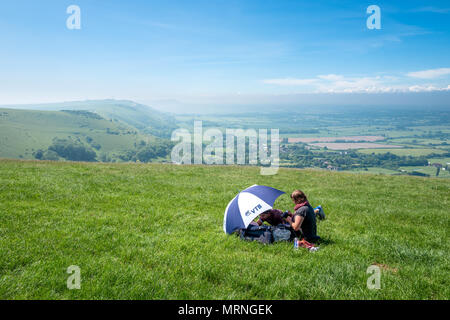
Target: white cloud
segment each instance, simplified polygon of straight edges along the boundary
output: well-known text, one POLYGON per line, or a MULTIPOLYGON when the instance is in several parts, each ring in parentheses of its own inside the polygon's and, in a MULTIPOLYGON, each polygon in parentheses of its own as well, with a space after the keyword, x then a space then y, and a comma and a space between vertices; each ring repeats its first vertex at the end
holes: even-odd
POLYGON ((320 75, 315 78, 299 79, 292 78, 278 79, 268 79, 263 81, 264 83, 282 86, 303 86, 312 87, 317 92, 366 92, 385 91, 385 89, 380 87, 382 81, 380 77, 345 77, 341 75, 331 74, 326 75, 320 75))
POLYGON ((307 78, 303 79, 299 78, 269 79, 264 80, 263 83, 281 86, 290 86, 303 88, 305 92, 324 93, 379 93, 402 92, 419 92, 442 91, 449 91, 450 85, 447 84, 425 83, 421 80, 422 83, 411 83, 411 77, 422 79, 431 79, 440 75, 450 74, 450 68, 435 69, 409 73, 400 77, 388 75, 378 76, 354 77, 348 77, 341 75, 332 74, 324 75, 319 75, 314 78, 307 78))
POLYGON ((380 81, 378 77, 373 78, 371 77, 349 78, 340 77, 340 79, 331 83, 326 85, 326 87, 331 87, 334 91, 349 90, 364 91, 369 90, 373 90, 380 85, 380 81))
POLYGON ((439 88, 432 85, 426 86, 415 85, 408 88, 410 92, 422 92, 441 91, 450 91, 450 85, 449 85, 446 87, 439 88))
POLYGON ((317 76, 318 78, 326 80, 335 81, 343 79, 343 76, 334 74, 329 74, 327 75, 321 75, 317 76))
POLYGON ((432 79, 440 77, 446 75, 450 74, 450 68, 439 68, 437 69, 432 69, 420 71, 413 72, 409 72, 407 75, 410 77, 424 79, 432 79))
POLYGON ((312 84, 318 81, 318 79, 299 79, 289 78, 286 78, 282 79, 271 79, 263 80, 264 83, 269 84, 273 84, 283 86, 291 86, 308 85, 312 84))

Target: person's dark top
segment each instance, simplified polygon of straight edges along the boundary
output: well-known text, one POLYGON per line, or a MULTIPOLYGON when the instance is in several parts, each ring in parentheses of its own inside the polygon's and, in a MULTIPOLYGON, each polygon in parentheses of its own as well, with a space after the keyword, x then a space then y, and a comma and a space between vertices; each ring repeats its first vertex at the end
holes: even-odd
MULTIPOLYGON (((301 207, 295 211, 292 220, 294 222, 297 215, 303 217, 304 219, 301 226, 301 230, 306 241, 310 242, 314 242, 318 240, 316 222, 316 216, 313 209, 311 205, 307 205, 301 207)), ((298 231, 296 231, 297 236, 301 236, 301 233, 298 231)))
POLYGON ((276 209, 272 209, 265 212, 263 213, 268 213, 268 215, 265 219, 260 216, 260 220, 263 222, 266 222, 273 226, 275 226, 284 223, 282 216, 283 216, 283 212, 280 210, 276 209))

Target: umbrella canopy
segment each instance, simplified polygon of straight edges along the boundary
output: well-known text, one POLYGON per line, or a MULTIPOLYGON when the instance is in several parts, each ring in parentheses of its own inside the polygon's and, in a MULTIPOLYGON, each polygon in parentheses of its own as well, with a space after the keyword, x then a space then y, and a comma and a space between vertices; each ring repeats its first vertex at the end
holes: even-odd
POLYGON ((242 191, 234 198, 229 203, 225 211, 223 228, 225 233, 232 234, 236 229, 246 228, 257 216, 266 211, 272 209, 274 203, 277 198, 285 192, 270 187, 257 185, 254 185, 242 191))

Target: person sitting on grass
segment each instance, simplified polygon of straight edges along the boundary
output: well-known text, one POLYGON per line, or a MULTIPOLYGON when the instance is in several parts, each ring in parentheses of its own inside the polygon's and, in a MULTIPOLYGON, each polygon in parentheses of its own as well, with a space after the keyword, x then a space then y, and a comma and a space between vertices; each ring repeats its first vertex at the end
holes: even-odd
POLYGON ((295 190, 291 195, 291 198, 295 205, 294 209, 294 213, 292 216, 288 216, 286 220, 299 238, 302 238, 308 242, 313 243, 319 242, 320 238, 317 234, 316 217, 314 210, 307 200, 307 197, 303 191, 299 190, 295 190))

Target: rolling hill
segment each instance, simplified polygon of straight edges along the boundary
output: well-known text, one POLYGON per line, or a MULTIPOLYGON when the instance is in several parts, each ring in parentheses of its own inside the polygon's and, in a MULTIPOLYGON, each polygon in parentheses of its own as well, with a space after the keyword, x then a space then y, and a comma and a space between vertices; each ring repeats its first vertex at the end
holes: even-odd
POLYGON ((79 140, 85 143, 96 144, 101 146, 100 152, 105 152, 110 153, 115 151, 120 152, 133 148, 134 144, 142 140, 149 142, 153 141, 157 138, 147 135, 141 134, 136 128, 111 120, 107 120, 96 114, 88 112, 60 111, 41 111, 6 109, 0 109, 0 157, 11 158, 19 158, 30 159, 34 158, 33 153, 39 149, 46 149, 51 145, 54 138, 64 139, 69 138, 79 140))
POLYGON ((160 137, 170 138, 170 134, 176 127, 174 124, 174 118, 169 114, 158 111, 147 106, 126 100, 113 100, 91 100, 72 102, 53 103, 47 104, 18 105, 9 106, 8 108, 47 111, 74 110, 83 110, 97 113, 106 119, 119 121, 136 128, 145 133, 151 134, 160 137))
POLYGON ((110 160, 127 161, 129 155, 123 156, 123 154, 136 153, 139 146, 151 145, 159 141, 166 141, 175 125, 171 116, 154 110, 146 106, 137 104, 129 101, 103 100, 99 101, 75 102, 43 105, 29 105, 11 106, 15 108, 0 108, 0 157, 11 158, 33 159, 37 150, 46 150, 55 139, 67 139, 86 146, 96 152, 99 158, 110 160))
MULTIPOLYGON (((182 166, 158 164, 119 164, 0 160, 0 299, 450 299, 448 225, 449 227, 450 186, 448 180, 405 176, 364 175, 310 170, 281 169, 275 176, 260 176, 258 168, 237 166, 182 166), (313 205, 322 204, 328 217, 318 224, 318 233, 324 240, 319 251, 312 253, 302 249, 294 250, 291 243, 279 243, 267 246, 254 242, 245 242, 234 236, 224 235, 222 228, 223 214, 226 206, 236 193, 253 184, 267 185, 289 192, 297 188, 303 189, 313 205), (373 291, 367 287, 367 267, 377 265, 381 271, 381 288, 373 291), (67 289, 67 268, 73 265, 80 267, 81 290, 67 289)), ((292 210, 292 202, 286 194, 275 202, 276 208, 292 210)))

